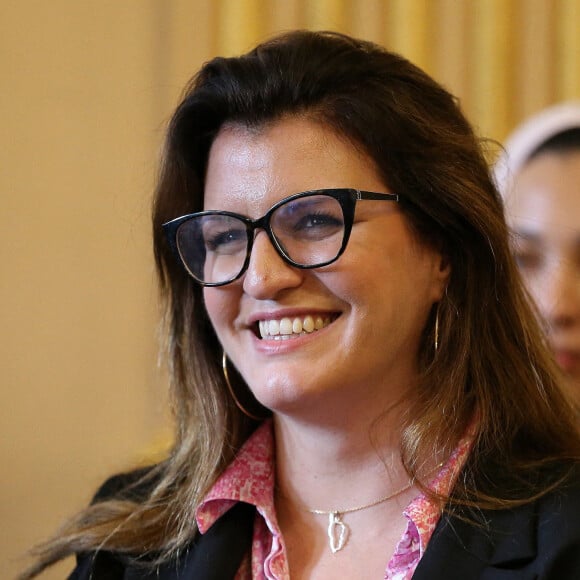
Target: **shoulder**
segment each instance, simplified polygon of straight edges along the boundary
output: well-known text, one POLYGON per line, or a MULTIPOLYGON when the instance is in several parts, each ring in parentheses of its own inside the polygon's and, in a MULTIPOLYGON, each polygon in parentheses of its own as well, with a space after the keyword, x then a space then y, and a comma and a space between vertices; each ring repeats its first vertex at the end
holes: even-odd
POLYGON ((576 577, 580 577, 580 465, 577 465, 571 472, 566 483, 554 491, 538 500, 535 511, 536 521, 535 527, 539 558, 547 565, 558 566, 561 559, 576 562, 576 577))
POLYGON ((541 578, 548 580, 569 580, 580 578, 580 465, 570 465, 565 468, 568 474, 564 482, 552 491, 531 502, 505 509, 447 513, 443 515, 416 571, 417 580, 444 577, 450 580, 471 577, 500 578, 504 579, 541 578))
MULTIPOLYGON (((94 495, 91 504, 95 504, 111 500, 128 500, 136 502, 145 501, 161 477, 159 466, 149 466, 110 476, 100 487, 94 495)), ((123 580, 127 577, 129 558, 122 555, 102 550, 94 552, 85 552, 76 554, 77 563, 68 580, 123 580)))
POLYGON ((570 580, 580 578, 580 463, 572 466, 565 482, 536 501, 511 510, 501 510, 496 514, 490 514, 496 527, 492 531, 495 541, 494 545, 495 561, 504 566, 520 558, 519 567, 535 577, 558 580, 570 580))
POLYGON ((121 499, 137 501, 144 500, 151 492, 161 477, 160 465, 153 465, 114 475, 106 480, 98 489, 93 498, 92 503, 96 503, 114 499, 121 499))
MULTIPOLYGON (((140 554, 130 554, 101 550, 77 554, 77 565, 68 580, 176 580, 184 578, 199 578, 221 580, 234 578, 244 554, 251 549, 252 533, 255 514, 255 506, 242 502, 238 502, 219 518, 205 534, 194 537, 175 557, 164 561, 158 564, 148 556, 140 554)), ((155 466, 113 476, 100 487, 94 498, 93 503, 116 499, 124 499, 137 502, 146 500, 163 474, 162 466, 155 466)))

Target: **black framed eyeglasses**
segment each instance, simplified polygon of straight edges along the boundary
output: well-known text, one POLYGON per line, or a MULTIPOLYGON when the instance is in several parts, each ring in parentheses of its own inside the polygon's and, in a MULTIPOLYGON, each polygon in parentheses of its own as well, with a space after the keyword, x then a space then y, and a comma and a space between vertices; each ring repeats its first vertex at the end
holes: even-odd
POLYGON ((307 191, 292 195, 281 200, 271 207, 263 217, 254 220, 245 216, 227 211, 211 210, 188 214, 163 224, 163 229, 171 248, 191 276, 200 284, 206 286, 221 286, 232 282, 240 277, 248 267, 256 229, 265 230, 273 246, 284 261, 297 268, 308 269, 326 266, 337 260, 346 248, 352 228, 356 202, 362 200, 399 202, 399 195, 391 193, 379 193, 346 188, 307 191))

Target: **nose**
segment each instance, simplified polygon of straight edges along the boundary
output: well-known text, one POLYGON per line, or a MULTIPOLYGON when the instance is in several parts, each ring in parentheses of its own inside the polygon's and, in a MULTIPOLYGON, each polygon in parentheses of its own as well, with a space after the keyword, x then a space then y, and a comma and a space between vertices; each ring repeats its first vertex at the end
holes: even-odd
POLYGON ((266 232, 262 230, 256 233, 251 253, 248 267, 243 277, 243 288, 246 293, 257 299, 265 300, 274 298, 284 290, 297 287, 303 282, 304 271, 285 262, 272 244, 266 232))
POLYGON ((538 304, 541 312, 552 328, 557 329, 568 328, 580 324, 580 271, 566 260, 560 260, 545 276, 541 291, 538 297, 538 304))

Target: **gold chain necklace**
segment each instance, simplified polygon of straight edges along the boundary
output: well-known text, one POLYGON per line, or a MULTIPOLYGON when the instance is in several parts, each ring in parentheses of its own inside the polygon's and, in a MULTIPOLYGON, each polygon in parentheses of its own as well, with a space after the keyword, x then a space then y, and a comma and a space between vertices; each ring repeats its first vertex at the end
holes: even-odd
POLYGON ((410 480, 406 485, 387 495, 367 504, 351 508, 332 510, 308 509, 307 512, 318 515, 329 515, 327 534, 329 539, 330 550, 335 553, 342 550, 347 543, 351 532, 350 528, 342 519, 343 515, 367 509, 383 503, 396 497, 411 488, 414 484, 414 480, 410 480))

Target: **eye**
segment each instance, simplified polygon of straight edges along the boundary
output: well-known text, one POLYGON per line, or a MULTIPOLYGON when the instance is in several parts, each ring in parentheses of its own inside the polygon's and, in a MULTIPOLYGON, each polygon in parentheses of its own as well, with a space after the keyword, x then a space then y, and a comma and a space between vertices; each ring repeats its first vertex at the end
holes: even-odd
POLYGON ((219 253, 230 253, 239 251, 246 243, 246 235, 244 230, 238 228, 212 233, 209 235, 204 235, 205 244, 208 251, 219 253))
POLYGON ((543 261, 543 257, 541 253, 537 251, 521 249, 516 249, 514 253, 515 259, 518 266, 522 272, 530 272, 538 270, 541 266, 543 261))
POLYGON ((342 229, 343 225, 342 219, 333 214, 315 213, 311 213, 302 216, 292 224, 292 229, 295 233, 299 233, 301 236, 326 237, 342 229))
POLYGON ((247 232, 244 224, 239 219, 228 216, 212 215, 210 216, 205 216, 201 224, 201 237, 206 251, 221 254, 230 254, 245 250, 247 242, 247 232))
POLYGON ((511 241, 513 254, 518 267, 523 274, 527 275, 537 271, 543 267, 545 260, 545 247, 540 238, 536 235, 521 231, 516 230, 511 241))
POLYGON ((325 239, 343 230, 344 226, 343 210, 337 200, 329 196, 316 195, 297 199, 279 207, 273 217, 272 226, 277 236, 302 239, 317 240, 325 239))

